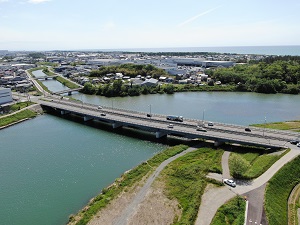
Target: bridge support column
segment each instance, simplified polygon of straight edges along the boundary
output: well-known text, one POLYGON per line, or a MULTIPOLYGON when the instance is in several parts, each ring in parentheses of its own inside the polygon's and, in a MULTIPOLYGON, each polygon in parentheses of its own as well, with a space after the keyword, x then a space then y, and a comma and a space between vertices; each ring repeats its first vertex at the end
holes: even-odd
POLYGON ((70 113, 70 112, 63 110, 60 111, 61 115, 65 115, 70 113))
POLYGON ((224 144, 224 141, 216 140, 215 139, 214 146, 216 147, 220 146, 224 144))
POLYGON ((116 122, 112 123, 113 130, 114 129, 124 126, 123 125, 122 123, 117 123, 116 122))
POLYGON ((93 120, 93 117, 87 116, 82 117, 84 118, 84 122, 91 120, 93 120))
POLYGON ((156 138, 160 138, 166 136, 167 136, 168 133, 167 132, 159 131, 161 130, 155 132, 156 138))

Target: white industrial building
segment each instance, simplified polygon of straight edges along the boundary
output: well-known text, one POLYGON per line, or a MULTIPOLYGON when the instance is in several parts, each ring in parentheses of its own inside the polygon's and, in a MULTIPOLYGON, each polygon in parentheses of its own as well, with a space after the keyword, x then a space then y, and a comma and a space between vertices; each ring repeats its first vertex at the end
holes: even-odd
POLYGON ((0 105, 12 102, 13 101, 11 89, 9 88, 0 88, 0 105))

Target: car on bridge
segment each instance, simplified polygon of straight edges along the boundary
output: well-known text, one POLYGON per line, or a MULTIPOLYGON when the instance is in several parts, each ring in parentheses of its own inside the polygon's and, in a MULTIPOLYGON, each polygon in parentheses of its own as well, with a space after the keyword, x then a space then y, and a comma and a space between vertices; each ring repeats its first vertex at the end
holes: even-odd
POLYGON ((208 122, 208 126, 213 126, 214 125, 213 122, 208 122))
POLYGON ((245 127, 245 131, 250 132, 251 132, 251 129, 247 127, 246 129, 245 127))
POLYGON ((169 128, 173 128, 175 126, 173 124, 169 124, 168 127, 169 128))
POLYGON ((291 140, 290 143, 294 145, 296 145, 300 142, 297 140, 291 140))
POLYGON ((233 180, 229 179, 223 179, 223 182, 228 185, 232 187, 236 187, 236 184, 233 180))
POLYGON ((104 113, 99 114, 102 116, 106 116, 106 114, 104 113))
POLYGON ((207 130, 201 126, 197 126, 196 130, 198 131, 207 132, 207 130))

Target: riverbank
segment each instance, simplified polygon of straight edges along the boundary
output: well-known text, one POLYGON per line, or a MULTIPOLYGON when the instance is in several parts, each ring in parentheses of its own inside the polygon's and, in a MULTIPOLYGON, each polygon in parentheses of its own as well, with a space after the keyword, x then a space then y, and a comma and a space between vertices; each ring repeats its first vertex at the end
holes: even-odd
MULTIPOLYGON (((21 109, 0 117, 0 129, 3 129, 8 127, 22 122, 35 117, 39 114, 42 114, 43 112, 43 111, 40 105, 38 105, 33 103, 28 106, 24 107, 21 108, 21 109)), ((15 106, 19 104, 16 104, 11 107, 17 107, 15 106)))
MULTIPOLYGON (((199 207, 201 201, 201 197, 207 184, 213 181, 205 179, 206 172, 220 172, 221 170, 219 163, 223 152, 222 149, 213 149, 207 146, 202 147, 182 157, 171 163, 159 176, 154 170, 161 161, 151 159, 136 168, 142 168, 143 173, 135 168, 128 173, 133 173, 126 178, 126 173, 114 183, 102 191, 100 195, 92 199, 87 206, 82 209, 78 214, 70 216, 68 225, 83 224, 113 224, 120 219, 132 223, 144 224, 155 223, 159 224, 180 223, 188 224, 196 220, 195 213, 199 207), (139 199, 139 203, 133 211, 129 209, 139 194, 143 190, 144 186, 148 186, 146 180, 151 177, 156 178, 152 186, 147 189, 147 193, 143 193, 144 199, 139 199), (132 182, 127 186, 128 179, 132 182), (114 194, 109 193, 112 189, 114 194), (154 219, 152 215, 156 215, 154 219)), ((215 182, 216 185, 222 185, 219 183, 215 182)), ((264 173, 268 168, 264 168, 264 173)))

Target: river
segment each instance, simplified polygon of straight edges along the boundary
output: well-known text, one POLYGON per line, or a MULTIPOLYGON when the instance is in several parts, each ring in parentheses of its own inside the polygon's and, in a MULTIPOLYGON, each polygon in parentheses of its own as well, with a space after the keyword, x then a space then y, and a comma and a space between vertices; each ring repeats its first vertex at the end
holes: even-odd
MULTIPOLYGON (((1 224, 10 225, 29 225, 33 224, 54 225, 62 225, 68 220, 68 216, 75 213, 80 209, 94 196, 111 183, 125 171, 137 165, 163 149, 164 145, 138 139, 113 132, 103 130, 50 115, 43 115, 36 118, 5 129, 0 132, 1 147, 0 152, 0 218, 1 224)), ((161 94, 119 98, 107 98, 99 96, 93 96, 76 93, 73 97, 88 103, 129 109, 153 113, 181 115, 185 117, 245 125, 259 123, 300 119, 300 95, 241 93, 207 92, 190 92, 188 93, 176 93, 172 95, 161 94)), ((59 91, 65 89, 60 83, 54 80, 42 81, 51 91, 59 91)))

